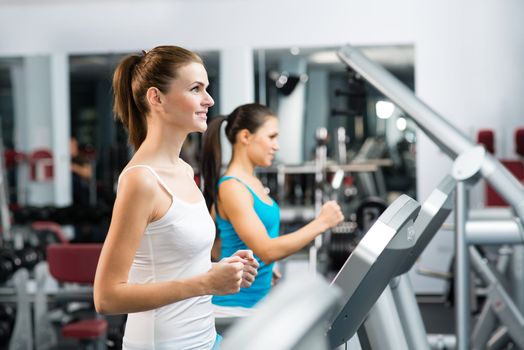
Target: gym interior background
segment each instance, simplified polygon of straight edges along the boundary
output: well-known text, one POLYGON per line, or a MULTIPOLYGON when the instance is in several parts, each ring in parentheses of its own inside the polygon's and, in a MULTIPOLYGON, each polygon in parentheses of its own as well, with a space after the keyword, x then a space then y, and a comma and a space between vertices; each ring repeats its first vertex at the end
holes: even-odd
MULTIPOLYGON (((122 126, 115 122, 112 112, 111 78, 115 66, 124 55, 163 44, 175 44, 195 50, 203 56, 210 79, 210 93, 216 101, 208 116, 228 113, 239 104, 256 101, 266 104, 279 115, 281 130, 286 130, 274 166, 258 173, 283 208, 282 234, 309 220, 315 212, 315 189, 321 188, 326 198, 335 196, 342 205, 347 220, 333 236, 332 246, 326 249, 327 258, 318 262, 318 271, 331 280, 373 221, 363 219, 362 211, 370 210, 378 215, 401 194, 406 194, 422 203, 452 168, 453 162, 400 107, 336 55, 339 49, 349 42, 399 80, 419 98, 474 142, 481 141, 497 159, 523 163, 517 147, 516 131, 524 126, 524 43, 523 4, 517 0, 501 2, 447 1, 418 2, 413 0, 364 2, 333 0, 320 2, 295 0, 262 2, 230 0, 120 1, 0 0, 0 126, 5 168, 3 174, 9 213, 3 212, 3 239, 11 238, 19 258, 5 245, 2 251, 0 328, 0 341, 6 349, 12 338, 14 325, 21 308, 17 286, 29 284, 28 306, 34 307, 39 275, 33 267, 44 258, 46 245, 66 240, 74 242, 103 242, 109 223, 118 175, 131 155, 122 126), (373 164, 373 171, 345 171, 340 185, 333 187, 334 172, 326 172, 322 184, 315 180, 315 166, 321 148, 325 150, 330 165, 373 164), (93 174, 78 184, 70 170, 71 160, 90 165, 93 174), (26 266, 29 273, 23 283, 13 278, 16 269, 5 261, 24 260, 16 268, 26 266), (78 154, 69 146, 72 136, 78 141, 78 154), (9 232, 5 232, 5 216, 12 218, 9 232)), ((424 251, 409 273, 429 333, 454 333, 453 295, 454 237, 452 215, 424 251)), ((60 291, 79 288, 59 281, 47 294, 50 326, 58 338, 47 348, 75 348, 78 339, 66 339, 59 329, 89 313, 85 298, 75 302, 61 296, 60 291)), ((284 276, 308 273, 308 250, 281 262, 284 276)), ((182 156, 194 166, 197 176, 201 136, 194 134, 187 141, 182 156)), ((490 203, 482 180, 470 190, 470 208, 481 209, 490 203)), ((110 318, 109 346, 118 347, 122 318, 110 318)), ((492 246, 485 253, 498 261, 505 254, 492 246)), ((30 321, 34 348, 39 348, 37 326, 30 321)), ((516 296, 517 307, 524 310, 524 296, 516 296)), ((475 303, 486 297, 479 286, 475 303)), ((524 283, 516 271, 512 283, 524 283)), ((505 346, 518 346, 518 341, 509 339, 505 346)), ((523 177, 517 164, 516 177, 523 177)))

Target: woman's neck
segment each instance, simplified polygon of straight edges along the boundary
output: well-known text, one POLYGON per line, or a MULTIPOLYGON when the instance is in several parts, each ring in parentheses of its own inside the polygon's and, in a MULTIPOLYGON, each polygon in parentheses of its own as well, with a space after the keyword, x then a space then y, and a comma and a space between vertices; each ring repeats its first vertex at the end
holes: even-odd
POLYGON ((152 126, 154 127, 148 129, 147 135, 144 141, 140 147, 139 152, 145 155, 155 163, 161 166, 174 166, 179 163, 181 150, 183 144, 187 136, 187 133, 175 130, 172 128, 166 127, 162 128, 152 126))
POLYGON ((245 175, 250 176, 254 176, 255 164, 244 154, 236 154, 234 153, 231 161, 228 167, 227 171, 245 175))

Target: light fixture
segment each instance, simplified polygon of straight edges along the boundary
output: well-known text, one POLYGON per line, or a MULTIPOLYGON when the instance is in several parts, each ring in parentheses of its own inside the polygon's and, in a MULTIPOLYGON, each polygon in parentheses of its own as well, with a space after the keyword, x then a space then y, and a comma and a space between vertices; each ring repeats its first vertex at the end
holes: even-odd
POLYGON ((399 117, 396 121, 396 126, 398 130, 403 131, 405 130, 407 126, 407 122, 405 118, 403 117, 399 117))
POLYGON ((272 71, 268 73, 269 78, 275 82, 275 85, 279 92, 286 96, 290 95, 293 91, 299 82, 304 83, 308 81, 308 75, 306 74, 296 75, 292 75, 285 71, 280 72, 272 71))
POLYGON ((376 102, 376 114, 378 118, 382 119, 386 119, 390 118, 393 114, 395 108, 394 104, 388 101, 387 101, 380 100, 376 102))

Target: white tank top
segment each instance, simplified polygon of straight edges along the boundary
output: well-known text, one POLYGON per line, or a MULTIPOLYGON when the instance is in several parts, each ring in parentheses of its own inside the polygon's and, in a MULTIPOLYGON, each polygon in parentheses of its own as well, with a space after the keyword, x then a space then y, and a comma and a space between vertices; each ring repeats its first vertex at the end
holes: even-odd
MULTIPOLYGON (((160 177, 151 167, 144 165, 136 165, 126 169, 121 175, 133 168, 140 167, 148 169, 157 179, 160 185, 168 192, 172 199, 172 204, 163 217, 147 225, 129 272, 128 283, 141 284, 189 278, 207 272, 211 267, 210 254, 215 235, 215 225, 207 209, 204 199, 197 203, 188 203, 177 198, 160 177)), ((216 336, 211 296, 201 296, 187 299, 149 311, 128 314, 123 341, 123 349, 132 350, 143 350, 212 349, 216 336)))

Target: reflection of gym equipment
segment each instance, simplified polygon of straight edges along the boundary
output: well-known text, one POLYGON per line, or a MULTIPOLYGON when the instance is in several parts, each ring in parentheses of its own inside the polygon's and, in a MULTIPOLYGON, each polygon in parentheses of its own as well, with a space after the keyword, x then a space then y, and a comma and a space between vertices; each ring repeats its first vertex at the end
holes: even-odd
POLYGON ((30 228, 26 227, 17 227, 16 232, 12 233, 17 242, 3 241, 4 247, 0 248, 0 283, 4 283, 20 268, 32 269, 41 261, 45 260, 45 251, 48 244, 60 242, 65 243, 67 240, 59 226, 53 223, 41 222, 35 222, 30 228), (18 247, 21 243, 22 246, 18 247))
MULTIPOLYGON (((54 244, 47 247, 48 266, 50 274, 59 282, 87 284, 93 285, 97 265, 102 245, 100 244, 54 244)), ((104 349, 107 333, 108 324, 106 320, 98 317, 71 322, 62 327, 61 333, 64 338, 72 338, 86 344, 93 343, 97 349, 104 349)))
POLYGON ((8 344, 10 339, 14 324, 15 320, 15 312, 14 308, 8 305, 0 305, 0 347, 5 348, 8 344))
MULTIPOLYGON (((281 206, 281 219, 283 223, 300 221, 301 222, 307 222, 313 220, 320 209, 322 203, 326 200, 334 199, 336 191, 342 187, 342 182, 346 174, 361 172, 375 172, 381 165, 373 162, 369 163, 365 162, 360 163, 336 164, 319 161, 315 164, 309 164, 297 166, 280 166, 273 168, 265 168, 257 169, 257 174, 264 176, 272 173, 276 173, 278 182, 278 189, 277 194, 282 195, 285 191, 285 181, 286 175, 308 174, 313 175, 317 178, 315 196, 315 205, 310 207, 300 206, 281 206), (328 183, 327 178, 332 174, 332 179, 328 183), (318 164, 324 164, 322 167, 318 164)), ((330 248, 329 234, 325 234, 326 237, 318 237, 318 242, 311 246, 309 258, 310 266, 311 271, 317 270, 317 252, 322 247, 330 248)), ((349 243, 350 237, 342 239, 349 243)), ((282 203, 283 198, 279 196, 278 200, 282 203)), ((348 250, 346 257, 350 254, 348 250)), ((337 231, 335 227, 332 231, 337 231)), ((366 203, 365 199, 361 202, 366 203)))
MULTIPOLYGON (((355 156, 353 161, 356 163, 365 162, 370 162, 379 165, 391 165, 392 161, 388 159, 383 159, 387 146, 384 139, 380 137, 368 137, 364 142, 359 151, 355 156)), ((358 184, 359 192, 364 196, 386 197, 387 191, 384 176, 380 166, 373 172, 361 172, 356 174, 356 181, 358 184)))
MULTIPOLYGON (((96 267, 102 246, 101 244, 52 244, 47 249, 47 256, 49 267, 49 271, 54 278, 60 282, 79 283, 92 285, 95 278, 96 267)), ((62 327, 61 333, 64 338, 72 338, 86 344, 90 343, 94 343, 97 349, 104 349, 107 332, 107 321, 102 318, 96 317, 70 323, 62 327)))
POLYGON ((4 150, 3 141, 0 134, 0 222, 1 226, 0 228, 1 234, 0 241, 0 245, 2 245, 4 240, 10 238, 11 226, 11 219, 9 209, 8 187, 6 174, 5 167, 4 150))

